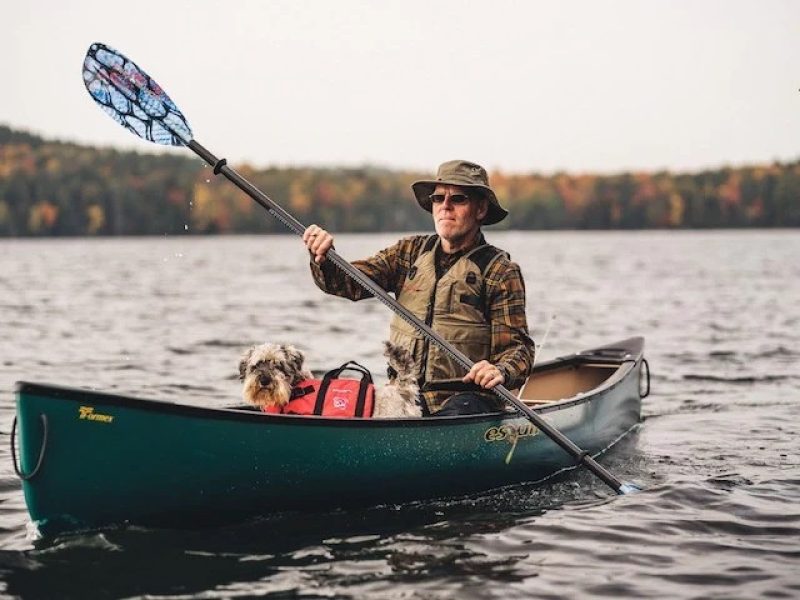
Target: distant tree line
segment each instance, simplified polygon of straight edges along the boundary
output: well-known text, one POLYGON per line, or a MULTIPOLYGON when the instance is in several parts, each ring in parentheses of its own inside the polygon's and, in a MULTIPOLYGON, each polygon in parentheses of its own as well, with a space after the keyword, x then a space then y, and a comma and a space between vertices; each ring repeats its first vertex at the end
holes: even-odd
MULTIPOLYGON (((0 125, 0 236, 189 234, 281 232, 285 229, 249 198, 190 155, 145 154, 52 141, 0 125)), ((625 229, 664 228, 800 227, 800 161, 738 168, 724 168, 693 173, 642 172, 602 175, 556 173, 551 175, 492 172, 491 184, 512 214, 498 228, 525 229, 625 229)), ((413 180, 429 175, 375 168, 254 168, 241 164, 237 170, 304 223, 317 222, 336 232, 411 231, 430 228, 429 217, 415 205, 409 187, 413 180)))

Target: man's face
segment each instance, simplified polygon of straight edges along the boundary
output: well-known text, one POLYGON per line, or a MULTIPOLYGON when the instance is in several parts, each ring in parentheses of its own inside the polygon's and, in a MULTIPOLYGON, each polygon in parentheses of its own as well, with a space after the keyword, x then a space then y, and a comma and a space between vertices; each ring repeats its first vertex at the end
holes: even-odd
POLYGON ((471 241, 480 226, 480 221, 485 217, 488 210, 486 200, 472 197, 464 201, 468 193, 466 189, 458 186, 450 185, 437 185, 432 194, 433 200, 441 200, 437 202, 432 200, 432 212, 436 233, 444 240, 457 247, 466 242, 471 241))

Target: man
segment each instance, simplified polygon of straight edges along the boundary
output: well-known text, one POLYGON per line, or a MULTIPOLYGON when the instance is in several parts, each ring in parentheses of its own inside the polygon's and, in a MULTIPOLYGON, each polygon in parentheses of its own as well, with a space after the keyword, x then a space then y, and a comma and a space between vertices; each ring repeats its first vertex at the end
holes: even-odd
MULTIPOLYGON (((506 253, 486 243, 480 226, 495 224, 507 216, 489 185, 486 170, 474 163, 455 159, 440 165, 435 180, 421 180, 411 185, 419 206, 432 213, 436 235, 405 238, 370 258, 352 263, 387 291, 395 294, 399 302, 476 363, 468 373, 446 353, 397 315, 391 323, 390 340, 409 349, 416 361, 422 396, 423 413, 429 415, 474 414, 502 409, 502 401, 494 394, 485 391, 502 384, 511 390, 523 384, 532 366, 534 346, 528 334, 525 310, 525 289, 519 266, 511 261, 506 253), (453 394, 458 387, 475 389, 453 394), (463 384, 454 386, 452 380, 458 378, 463 384)), ((330 233, 314 224, 304 231, 303 239, 312 256, 311 270, 316 284, 325 292, 355 300, 371 296, 324 258, 334 241, 330 233)))

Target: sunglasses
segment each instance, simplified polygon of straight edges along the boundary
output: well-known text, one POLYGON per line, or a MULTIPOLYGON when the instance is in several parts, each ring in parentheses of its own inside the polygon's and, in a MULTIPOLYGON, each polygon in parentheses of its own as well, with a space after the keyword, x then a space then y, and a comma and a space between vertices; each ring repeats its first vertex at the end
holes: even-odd
MULTIPOLYGON (((469 202, 470 198, 468 195, 462 194, 451 194, 449 197, 450 203, 454 205, 463 205, 469 202)), ((440 204, 445 201, 446 195, 444 194, 431 194, 429 198, 433 204, 440 204)))

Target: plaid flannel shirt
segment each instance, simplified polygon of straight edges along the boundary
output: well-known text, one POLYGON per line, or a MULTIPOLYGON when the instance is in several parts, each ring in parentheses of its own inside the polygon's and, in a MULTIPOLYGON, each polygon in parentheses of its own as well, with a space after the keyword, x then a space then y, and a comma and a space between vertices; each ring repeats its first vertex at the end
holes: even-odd
MULTIPOLYGON (((492 263, 485 276, 485 287, 487 314, 491 329, 491 350, 489 360, 505 374, 505 388, 515 389, 523 384, 532 367, 535 347, 533 340, 529 337, 525 309, 525 287, 519 265, 502 258, 492 263)), ((353 265, 368 276, 386 291, 398 296, 406 279, 407 273, 418 257, 428 236, 422 235, 404 238, 368 259, 353 261, 353 265)), ((318 265, 312 259, 311 270, 315 283, 324 292, 356 301, 373 296, 341 272, 330 260, 318 265)), ((461 257, 477 245, 486 243, 482 233, 474 245, 454 254, 437 253, 437 271, 442 274, 461 257)), ((432 409, 441 403, 434 399, 435 393, 426 391, 425 395, 432 409)))

